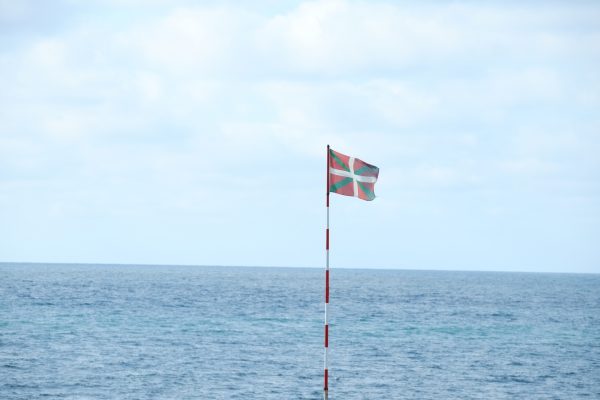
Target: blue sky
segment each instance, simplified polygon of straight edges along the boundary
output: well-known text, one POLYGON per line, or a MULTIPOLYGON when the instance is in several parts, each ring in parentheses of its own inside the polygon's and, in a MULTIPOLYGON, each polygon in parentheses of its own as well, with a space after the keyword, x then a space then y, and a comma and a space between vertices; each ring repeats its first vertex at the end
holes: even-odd
POLYGON ((591 1, 539 2, 361 1, 86 1, 0 1, 0 261, 247 265, 319 267, 323 265, 325 144, 380 167, 376 201, 368 203, 340 196, 332 196, 332 267, 600 272, 600 3, 591 1))

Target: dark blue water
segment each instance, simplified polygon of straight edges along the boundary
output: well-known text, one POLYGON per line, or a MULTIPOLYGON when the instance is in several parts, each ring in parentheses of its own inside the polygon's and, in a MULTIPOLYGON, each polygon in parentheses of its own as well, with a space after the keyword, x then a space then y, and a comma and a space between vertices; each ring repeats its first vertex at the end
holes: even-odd
MULTIPOLYGON (((310 269, 230 268, 205 267, 0 264, 0 399, 319 399, 322 395, 322 270, 310 269)), ((600 399, 600 275, 358 270, 332 270, 331 369, 331 399, 600 399)))

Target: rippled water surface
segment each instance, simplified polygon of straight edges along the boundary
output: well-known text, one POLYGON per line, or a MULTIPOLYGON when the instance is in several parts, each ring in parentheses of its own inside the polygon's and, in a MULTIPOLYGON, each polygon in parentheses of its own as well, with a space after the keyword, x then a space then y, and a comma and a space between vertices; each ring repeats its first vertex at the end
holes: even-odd
MULTIPOLYGON (((322 312, 323 272, 317 269, 237 268, 161 266, 0 264, 0 399, 320 399, 322 382, 322 312)), ((600 275, 591 275, 361 270, 332 270, 331 367, 331 397, 337 399, 600 399, 600 275)))

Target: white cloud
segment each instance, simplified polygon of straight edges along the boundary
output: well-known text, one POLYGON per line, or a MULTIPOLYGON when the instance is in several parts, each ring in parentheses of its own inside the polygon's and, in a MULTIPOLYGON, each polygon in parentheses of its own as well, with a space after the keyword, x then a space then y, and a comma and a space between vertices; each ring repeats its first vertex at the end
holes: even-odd
POLYGON ((235 53, 237 40, 243 39, 242 33, 237 30, 240 19, 233 10, 221 9, 191 9, 187 8, 174 10, 163 19, 144 24, 121 34, 120 38, 125 48, 142 56, 140 61, 154 67, 163 68, 168 72, 175 73, 198 74, 209 72, 213 72, 224 65, 230 55, 235 53))
POLYGON ((441 59, 462 49, 464 31, 460 26, 444 20, 445 6, 435 8, 426 6, 422 9, 411 9, 384 3, 351 2, 343 1, 321 1, 307 3, 290 13, 273 19, 267 26, 265 36, 274 41, 275 48, 279 47, 282 54, 288 58, 291 67, 297 66, 313 71, 331 74, 343 74, 348 71, 370 70, 377 72, 405 66, 412 66, 441 59))

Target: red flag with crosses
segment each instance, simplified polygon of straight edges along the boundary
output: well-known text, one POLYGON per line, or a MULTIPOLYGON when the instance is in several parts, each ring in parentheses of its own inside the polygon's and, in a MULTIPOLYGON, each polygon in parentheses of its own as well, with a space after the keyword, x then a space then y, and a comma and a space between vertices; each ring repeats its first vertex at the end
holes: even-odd
POLYGON ((343 195, 356 197, 364 200, 371 201, 376 197, 374 191, 374 186, 378 178, 379 168, 356 158, 345 155, 329 149, 328 161, 329 167, 329 172, 328 187, 329 192, 337 193, 343 195))

